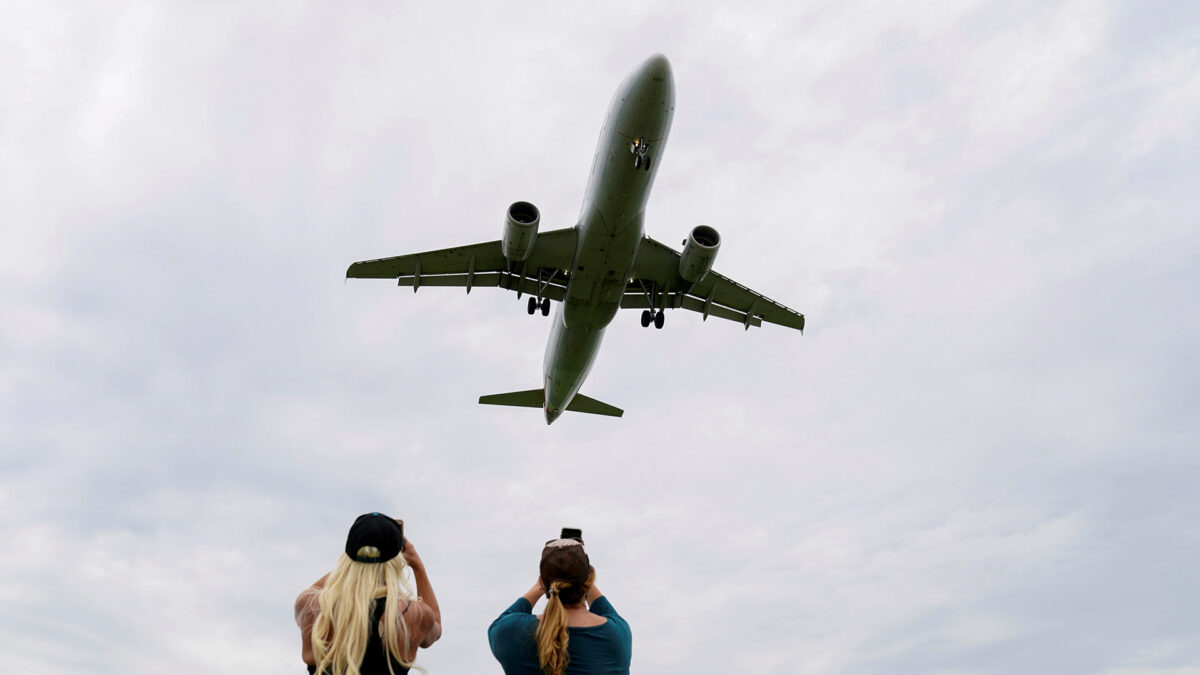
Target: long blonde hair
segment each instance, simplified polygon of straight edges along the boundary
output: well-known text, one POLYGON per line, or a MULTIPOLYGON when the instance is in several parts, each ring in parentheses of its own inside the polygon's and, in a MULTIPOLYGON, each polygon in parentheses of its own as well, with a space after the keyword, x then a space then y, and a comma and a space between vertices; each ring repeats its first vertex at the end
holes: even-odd
POLYGON ((400 600, 416 600, 416 595, 403 573, 406 565, 402 555, 382 563, 359 563, 342 553, 319 596, 319 612, 312 627, 311 640, 317 672, 335 675, 360 675, 360 667, 371 632, 379 629, 371 622, 376 602, 382 598, 386 604, 383 619, 383 642, 391 656, 408 668, 414 665, 406 658, 410 646, 407 624, 401 620, 400 600))
POLYGON ((568 651, 569 637, 567 613, 564 605, 572 605, 582 601, 595 581, 595 569, 590 567, 587 580, 583 583, 561 580, 551 581, 547 590, 548 602, 536 631, 536 639, 540 666, 547 675, 562 675, 569 659, 568 651))

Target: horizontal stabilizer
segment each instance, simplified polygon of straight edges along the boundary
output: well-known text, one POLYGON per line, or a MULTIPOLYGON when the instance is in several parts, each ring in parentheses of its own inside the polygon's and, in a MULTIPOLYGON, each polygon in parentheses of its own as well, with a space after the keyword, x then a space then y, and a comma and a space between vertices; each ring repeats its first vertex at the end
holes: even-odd
POLYGON ((619 408, 580 394, 576 394, 572 399, 566 410, 570 411, 610 416, 619 417, 623 417, 623 410, 619 408))
POLYGON ((544 389, 539 389, 480 396, 479 404, 499 405, 538 408, 544 408, 544 389))
MULTIPOLYGON (((528 390, 481 396, 479 400, 480 404, 513 406, 518 407, 545 408, 544 389, 528 390)), ((565 410, 569 411, 617 417, 623 417, 623 410, 619 408, 577 393, 565 410)))

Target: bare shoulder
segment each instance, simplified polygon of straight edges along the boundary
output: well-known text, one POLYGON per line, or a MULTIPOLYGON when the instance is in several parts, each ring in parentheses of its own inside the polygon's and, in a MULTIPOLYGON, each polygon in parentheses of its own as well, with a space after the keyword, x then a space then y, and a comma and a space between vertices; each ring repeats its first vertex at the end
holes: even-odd
POLYGON ((432 620, 436 621, 436 615, 432 607, 425 603, 419 598, 401 600, 399 607, 402 619, 412 628, 424 627, 432 620))
POLYGON ((429 605, 419 599, 403 600, 400 607, 402 613, 401 618, 407 625, 410 635, 417 639, 417 643, 422 647, 428 647, 441 637, 441 627, 435 610, 429 605))
POLYGON ((322 589, 311 586, 300 593, 296 599, 294 607, 294 613, 297 623, 302 623, 307 618, 310 620, 319 611, 319 597, 322 589))

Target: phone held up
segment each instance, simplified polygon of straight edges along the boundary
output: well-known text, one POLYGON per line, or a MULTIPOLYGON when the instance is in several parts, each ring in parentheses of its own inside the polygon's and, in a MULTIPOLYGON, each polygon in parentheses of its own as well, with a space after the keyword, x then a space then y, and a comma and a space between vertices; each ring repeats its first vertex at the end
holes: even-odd
POLYGON ((560 538, 565 539, 574 539, 583 544, 582 529, 564 527, 561 531, 560 538))

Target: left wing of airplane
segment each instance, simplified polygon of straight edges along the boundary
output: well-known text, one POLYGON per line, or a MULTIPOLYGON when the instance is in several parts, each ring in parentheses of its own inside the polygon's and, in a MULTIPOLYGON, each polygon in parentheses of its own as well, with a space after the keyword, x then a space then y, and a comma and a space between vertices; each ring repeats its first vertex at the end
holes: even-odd
POLYGON ((621 303, 621 308, 682 308, 701 313, 705 319, 712 316, 739 322, 747 329, 751 326, 760 326, 764 321, 804 331, 805 321, 804 315, 709 269, 696 283, 687 282, 680 274, 681 253, 648 237, 644 237, 636 256, 633 268, 633 279, 627 288, 621 303))
POLYGON ((573 227, 541 233, 536 238, 532 252, 524 262, 511 266, 503 254, 501 240, 387 258, 357 262, 350 265, 346 273, 347 278, 374 278, 397 279, 398 286, 412 286, 415 292, 421 286, 465 287, 468 293, 475 286, 488 286, 537 295, 560 301, 564 298, 567 280, 575 252, 577 233, 573 227))

